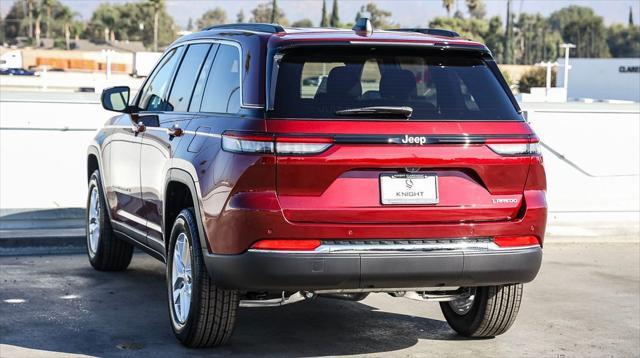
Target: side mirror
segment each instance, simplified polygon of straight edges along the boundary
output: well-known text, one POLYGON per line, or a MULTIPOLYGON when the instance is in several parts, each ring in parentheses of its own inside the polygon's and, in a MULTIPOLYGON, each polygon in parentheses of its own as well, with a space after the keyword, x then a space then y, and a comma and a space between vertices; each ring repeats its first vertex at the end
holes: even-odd
POLYGON ((101 96, 101 103, 104 109, 111 111, 125 113, 129 113, 133 112, 132 108, 129 105, 130 88, 127 86, 118 86, 104 89, 101 96))

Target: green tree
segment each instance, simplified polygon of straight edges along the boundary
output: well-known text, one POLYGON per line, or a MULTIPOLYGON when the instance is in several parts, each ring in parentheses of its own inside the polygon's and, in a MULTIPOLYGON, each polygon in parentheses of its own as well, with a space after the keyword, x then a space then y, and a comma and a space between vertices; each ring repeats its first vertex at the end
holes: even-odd
POLYGON ((251 22, 256 23, 271 23, 274 19, 273 23, 278 23, 282 25, 288 25, 288 21, 286 19, 284 11, 279 7, 275 13, 272 9, 272 3, 261 3, 255 8, 251 11, 252 15, 251 22))
POLYGON ((323 3, 321 16, 320 27, 328 27, 329 25, 327 18, 326 0, 323 0, 323 3))
POLYGON ((306 18, 293 22, 292 25, 294 27, 301 27, 305 28, 309 27, 313 27, 313 23, 312 20, 306 18))
POLYGON ((429 22, 429 27, 436 28, 449 29, 458 32, 461 36, 475 41, 484 42, 484 37, 488 31, 489 25, 486 20, 453 18, 443 17, 438 17, 429 22))
MULTIPOLYGON (((95 42, 101 42, 112 38, 118 40, 142 41, 145 46, 154 48, 154 39, 156 35, 154 31, 155 15, 155 9, 142 2, 111 5, 106 3, 101 4, 93 13, 91 19, 87 25, 85 32, 86 37, 95 42), (105 30, 109 34, 106 39, 104 38, 105 30)), ((163 6, 158 13, 158 27, 164 30, 157 33, 157 45, 158 47, 167 45, 175 40, 175 24, 173 19, 167 12, 163 6)))
POLYGON ((227 23, 227 15, 225 10, 219 7, 214 8, 216 9, 209 10, 204 13, 201 18, 196 21, 196 25, 198 29, 203 29, 211 26, 224 24, 227 23))
POLYGON ((486 15, 486 8, 484 2, 481 0, 466 0, 466 4, 470 15, 472 18, 479 19, 483 19, 486 15))
POLYGON ((442 0, 442 4, 445 9, 446 9, 447 13, 447 17, 451 17, 451 10, 453 6, 455 1, 453 0, 442 0))
POLYGON ((634 25, 633 14, 632 7, 629 7, 628 26, 632 26, 634 25))
POLYGON ((607 31, 603 21, 602 17, 596 15, 591 8, 573 5, 552 13, 549 18, 551 28, 560 32, 564 41, 575 44, 576 45, 575 54, 576 57, 586 57, 590 58, 597 57, 609 57, 610 55, 607 43, 607 31))
POLYGON ((356 22, 360 18, 362 13, 369 13, 371 22, 375 29, 384 29, 397 27, 391 20, 392 12, 378 8, 374 2, 370 2, 365 5, 361 7, 356 16, 356 22))
POLYGON ((621 24, 615 24, 608 29, 607 42, 612 57, 629 57, 636 58, 640 57, 640 26, 625 26, 621 24))
POLYGON ((337 0, 334 0, 333 3, 331 15, 330 20, 330 26, 333 27, 340 27, 340 22, 338 10, 338 5, 337 0))
POLYGON ((4 45, 5 41, 6 43, 5 28, 5 23, 4 19, 0 16, 0 45, 4 45))
POLYGON ((272 3, 270 21, 272 23, 276 23, 276 21, 278 18, 278 10, 277 0, 272 0, 272 3))
POLYGON ((500 16, 494 16, 489 20, 488 29, 484 37, 484 42, 486 46, 490 49, 493 55, 495 60, 499 63, 503 63, 504 51, 504 32, 502 20, 500 16))
POLYGON ((3 29, 7 40, 12 41, 21 36, 29 36, 29 30, 28 25, 26 0, 18 0, 13 3, 3 22, 3 29))
POLYGON ((243 9, 242 9, 237 13, 236 17, 236 21, 239 23, 244 23, 245 21, 245 15, 243 9))
POLYGON ((190 17, 189 17, 186 29, 188 31, 193 31, 194 29, 193 19, 190 17))

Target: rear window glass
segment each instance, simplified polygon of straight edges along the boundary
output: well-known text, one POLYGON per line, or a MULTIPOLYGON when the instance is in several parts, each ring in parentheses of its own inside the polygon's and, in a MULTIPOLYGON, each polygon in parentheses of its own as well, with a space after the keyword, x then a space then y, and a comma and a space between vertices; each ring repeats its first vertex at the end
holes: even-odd
POLYGON ((281 60, 278 69, 271 116, 275 118, 316 118, 349 119, 354 118, 335 115, 337 111, 356 108, 388 106, 395 107, 409 107, 413 108, 412 120, 522 120, 506 92, 490 68, 477 54, 428 50, 376 48, 358 49, 318 49, 307 48, 288 51, 281 60))

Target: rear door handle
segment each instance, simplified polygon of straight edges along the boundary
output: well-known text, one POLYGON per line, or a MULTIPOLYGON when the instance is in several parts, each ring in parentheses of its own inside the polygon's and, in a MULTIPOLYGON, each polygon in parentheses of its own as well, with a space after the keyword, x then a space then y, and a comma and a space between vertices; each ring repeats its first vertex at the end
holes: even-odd
POLYGON ((183 135, 184 133, 182 129, 176 124, 175 124, 167 130, 170 138, 179 137, 183 135))

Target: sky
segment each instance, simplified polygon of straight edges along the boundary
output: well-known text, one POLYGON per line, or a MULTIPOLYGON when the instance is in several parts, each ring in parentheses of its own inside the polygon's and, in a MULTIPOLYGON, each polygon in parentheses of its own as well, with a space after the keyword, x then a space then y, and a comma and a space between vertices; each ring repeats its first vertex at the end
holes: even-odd
MULTIPOLYGON (((520 12, 537 13, 548 15, 554 11, 570 5, 579 5, 593 8, 595 13, 603 17, 606 24, 619 23, 627 23, 629 10, 631 6, 636 24, 640 23, 640 0, 512 0, 512 9, 516 14, 520 12)), ((259 4, 270 0, 167 0, 167 9, 181 27, 186 27, 189 18, 198 19, 206 10, 221 6, 226 11, 229 21, 234 21, 238 12, 243 9, 247 20, 250 16, 250 11, 259 4)), ((392 18, 395 22, 407 27, 412 26, 427 26, 428 22, 435 17, 447 15, 440 0, 373 0, 379 7, 392 12, 392 18)), ((317 25, 320 19, 322 0, 279 0, 278 4, 285 12, 287 19, 291 22, 305 18, 309 18, 317 25)), ((112 4, 129 2, 141 0, 59 0, 80 14, 81 19, 86 20, 90 19, 92 12, 100 3, 107 2, 112 4)), ((338 0, 341 22, 351 22, 360 7, 368 2, 368 0, 338 0)), ((487 16, 499 15, 504 18, 506 14, 506 0, 484 0, 487 10, 487 16)), ((0 12, 4 17, 15 0, 0 0, 0 12)), ((458 6, 462 11, 466 11, 465 0, 456 0, 452 14, 458 6)), ((332 0, 325 0, 330 12, 332 0)))

